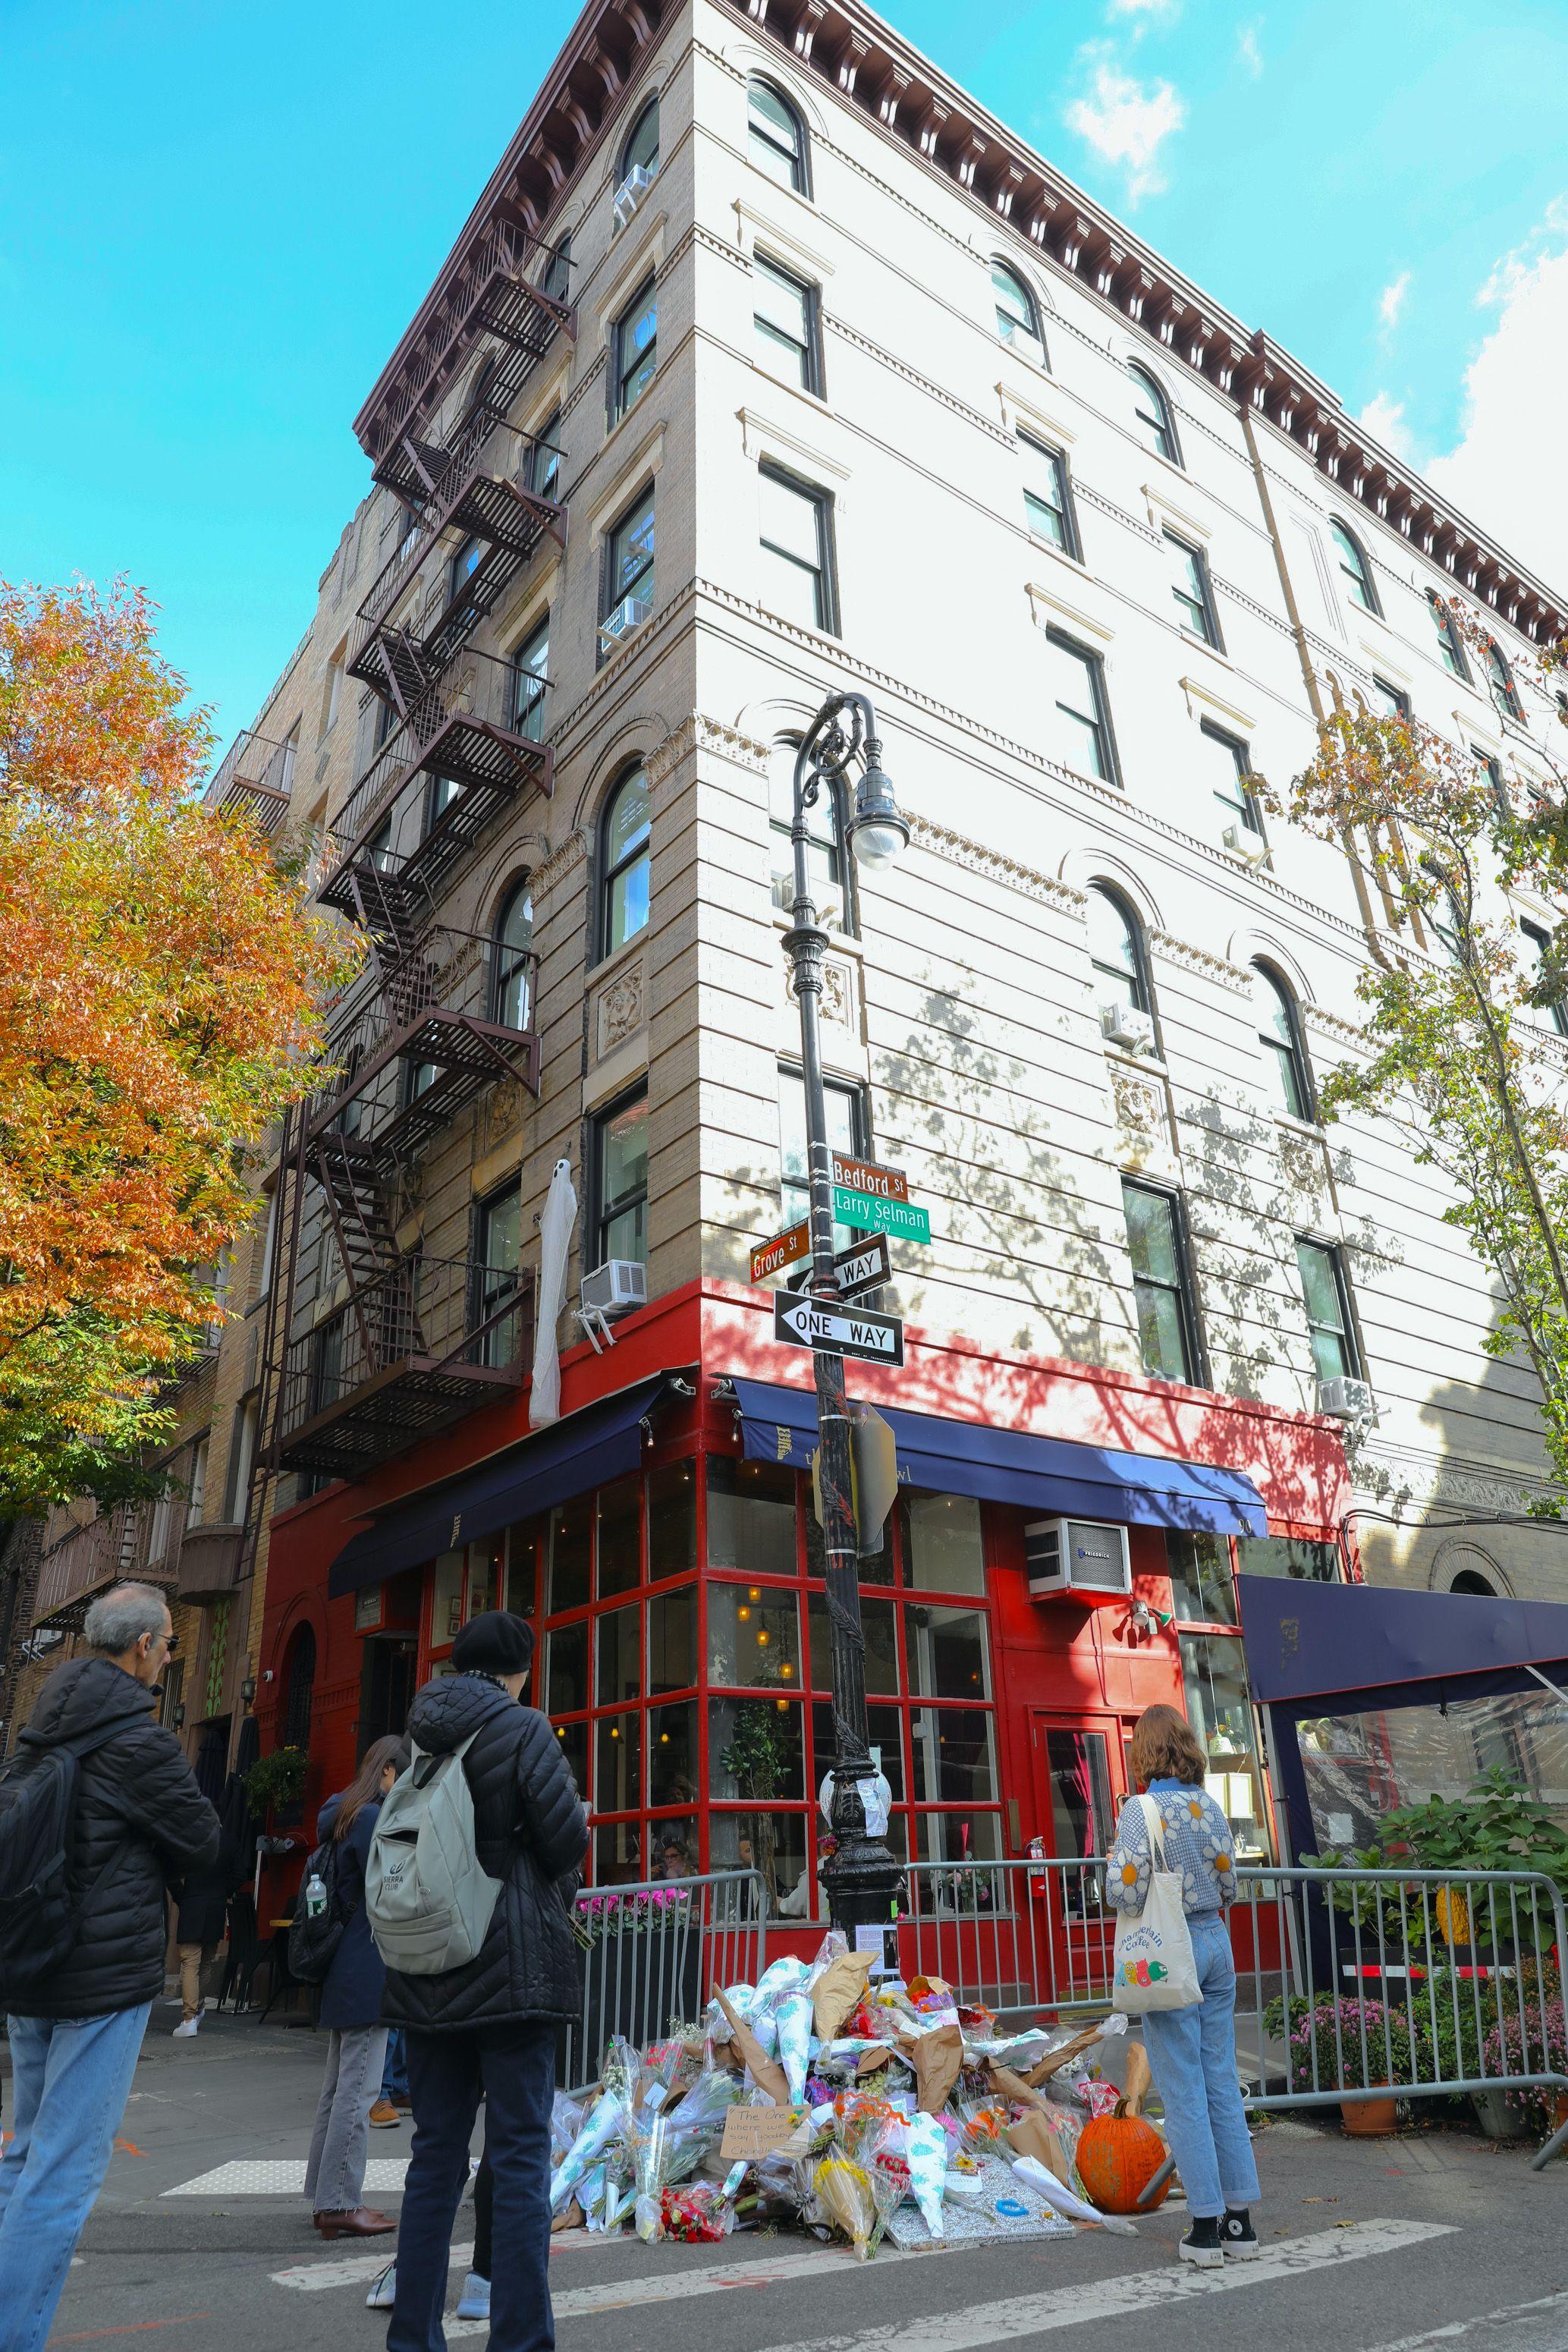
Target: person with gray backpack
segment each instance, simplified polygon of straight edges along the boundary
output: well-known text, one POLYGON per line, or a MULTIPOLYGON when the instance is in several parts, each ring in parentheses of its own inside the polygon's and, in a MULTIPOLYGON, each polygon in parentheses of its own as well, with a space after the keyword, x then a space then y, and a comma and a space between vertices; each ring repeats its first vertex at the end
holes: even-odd
POLYGON ((581 1956, 570 1919, 577 1875, 588 1850, 588 1821, 570 1770, 546 1716, 520 1703, 535 1645, 530 1625, 499 1610, 476 1615, 454 1641, 451 1672, 419 1691, 407 1720, 412 1762, 382 1807, 366 1865, 366 1914, 387 1971, 382 2017, 405 2028, 414 2135, 399 2221, 393 2307, 387 2352, 440 2352, 453 2222, 468 2173, 470 2143, 481 2097, 494 2186, 494 2266, 491 2283, 491 2352, 549 2352, 554 2337, 549 2290, 550 2121, 559 2024, 581 2014, 581 1956))

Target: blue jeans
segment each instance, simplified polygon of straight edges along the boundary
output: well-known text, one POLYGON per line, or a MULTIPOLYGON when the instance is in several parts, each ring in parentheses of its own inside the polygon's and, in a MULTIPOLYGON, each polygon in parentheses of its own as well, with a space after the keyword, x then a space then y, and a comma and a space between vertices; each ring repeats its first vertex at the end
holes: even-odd
POLYGON ((1258 2201, 1260 2187, 1239 2085, 1233 2026, 1236 1984, 1228 1930, 1222 1913, 1190 1915, 1187 1921, 1202 1997, 1200 2002, 1181 2010, 1148 2012, 1142 2019, 1146 2053, 1165 2112, 1166 2136, 1194 2218, 1220 2217, 1228 2208, 1239 2210, 1258 2201))
POLYGON ((7 2019, 14 2074, 15 2132, 0 2167, 0 2352, 42 2352, 77 2244, 107 2170, 150 2015, 151 2002, 94 2018, 63 2020, 12 2015, 7 2019))
POLYGON ((555 2338, 549 2284, 550 2116, 555 2084, 557 2026, 542 2022, 444 2032, 405 2032, 414 2130, 398 2228, 395 2305, 387 2336, 387 2352, 445 2352, 442 2323, 454 2221, 469 2168, 469 2148, 481 2095, 486 2103, 486 2150, 493 2175, 493 2261, 489 2352, 553 2352, 555 2338))
POLYGON ((385 2060, 382 2077, 381 2095, 383 2099, 407 2098, 409 2092, 405 2040, 403 2028, 392 2027, 388 2030, 385 2060))

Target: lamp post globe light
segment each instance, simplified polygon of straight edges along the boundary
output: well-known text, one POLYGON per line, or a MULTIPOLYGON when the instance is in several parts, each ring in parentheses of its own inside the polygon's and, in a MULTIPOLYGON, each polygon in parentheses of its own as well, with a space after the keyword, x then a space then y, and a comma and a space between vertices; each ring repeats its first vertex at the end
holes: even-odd
MULTIPOLYGON (((909 830, 883 770, 873 705, 858 692, 838 692, 821 707, 800 743, 794 766, 792 814, 793 895, 790 929, 783 936, 800 1013, 809 1184, 812 1297, 830 1302, 838 1297, 833 1264, 834 1187, 820 1043, 820 1008, 828 940, 812 898, 809 872, 808 813, 825 794, 859 865, 870 872, 890 866, 908 843, 909 830), (847 803, 848 779, 858 764, 852 807, 847 803)), ((883 1836, 868 1832, 861 1785, 873 1778, 867 1732, 864 1651, 859 1590, 859 1549, 852 1491, 852 1444, 841 1356, 815 1349, 813 1360, 820 1444, 818 1469, 825 1556, 825 1594, 831 1642, 834 1745, 829 1818, 836 1850, 821 1873, 833 1924, 853 1939, 856 1927, 887 1925, 903 1889, 903 1874, 883 1836)))

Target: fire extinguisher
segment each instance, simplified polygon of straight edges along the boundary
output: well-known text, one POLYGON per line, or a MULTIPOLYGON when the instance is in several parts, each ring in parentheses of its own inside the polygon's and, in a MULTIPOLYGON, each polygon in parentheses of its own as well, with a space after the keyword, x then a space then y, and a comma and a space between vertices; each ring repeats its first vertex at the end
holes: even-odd
MULTIPOLYGON (((1027 1881, 1031 1898, 1038 1900, 1045 1900, 1050 1874, 1046 1869, 1030 1869, 1027 1874, 1027 1881)), ((1048 1858, 1045 1843, 1041 1836, 1036 1834, 1029 1841, 1028 1856, 1030 1863, 1044 1864, 1048 1858)))

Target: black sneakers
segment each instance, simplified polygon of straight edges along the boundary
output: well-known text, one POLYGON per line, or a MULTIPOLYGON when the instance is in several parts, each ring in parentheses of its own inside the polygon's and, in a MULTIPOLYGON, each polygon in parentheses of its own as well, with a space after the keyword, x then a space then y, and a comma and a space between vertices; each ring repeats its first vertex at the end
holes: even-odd
POLYGON ((1228 2209, 1218 2225, 1219 2239, 1225 2255, 1236 2260, 1249 2260, 1257 2257, 1262 2250, 1251 2224, 1249 2210, 1228 2209))
POLYGON ((1222 2267, 1226 2256, 1221 2236, 1221 2224, 1217 2217, 1193 2217, 1187 2232, 1179 2242, 1178 2254, 1181 2259, 1200 2267, 1222 2267))

